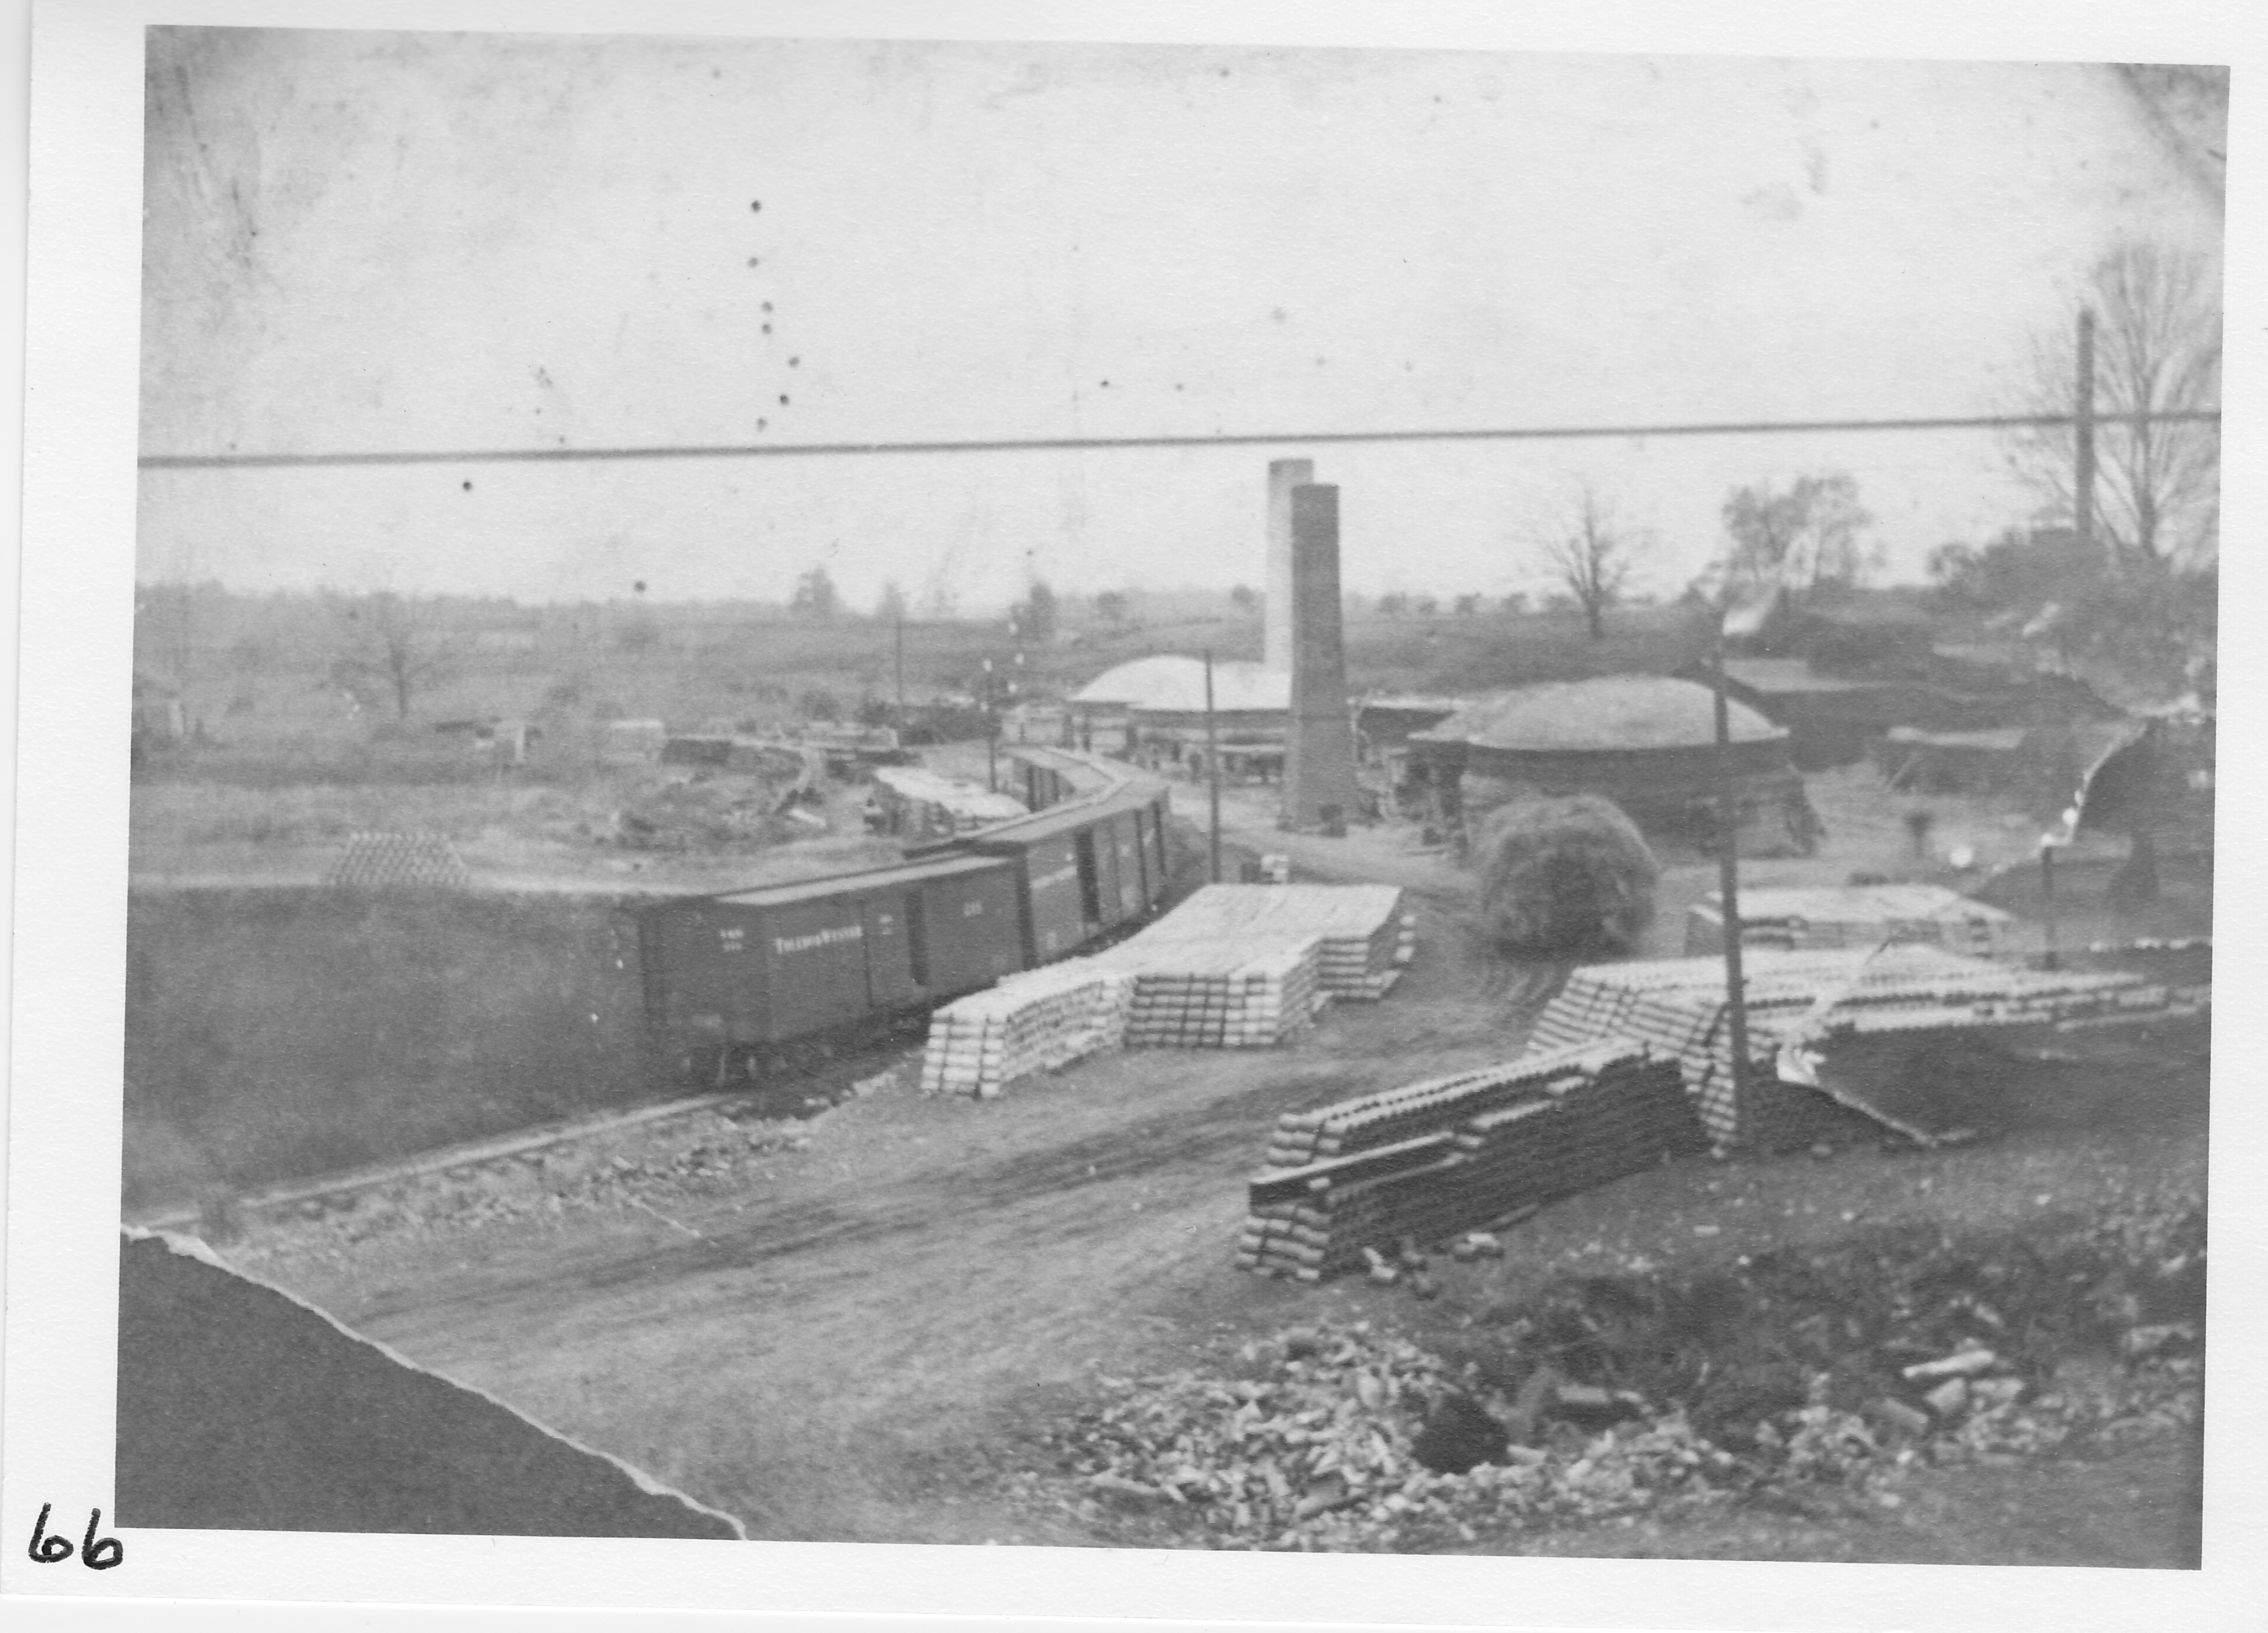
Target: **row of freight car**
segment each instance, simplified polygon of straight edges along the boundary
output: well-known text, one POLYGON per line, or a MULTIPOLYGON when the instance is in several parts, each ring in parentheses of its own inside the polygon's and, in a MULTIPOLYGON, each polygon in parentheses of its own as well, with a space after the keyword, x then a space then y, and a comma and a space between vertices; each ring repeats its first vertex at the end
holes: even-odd
POLYGON ((1088 792, 1044 810, 958 838, 909 847, 902 864, 734 892, 676 898, 622 913, 617 921, 617 964, 640 980, 649 1037, 664 1061, 685 1082, 722 1083, 767 1077, 1013 973, 1071 956, 1152 915, 1164 903, 1173 862, 1163 784, 1091 766, 1088 792))

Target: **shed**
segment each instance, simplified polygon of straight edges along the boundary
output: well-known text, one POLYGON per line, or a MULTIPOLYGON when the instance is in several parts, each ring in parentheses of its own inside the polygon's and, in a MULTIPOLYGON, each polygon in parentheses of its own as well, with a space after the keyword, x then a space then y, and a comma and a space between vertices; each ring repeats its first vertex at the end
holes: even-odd
MULTIPOLYGON (((1885 942, 1928 943, 1955 952, 1991 957, 2004 951, 2007 935, 2015 921, 2009 913, 1940 886, 1920 884, 1838 887, 1764 887, 1742 890, 1739 895, 1743 946, 1794 951, 1872 947, 1885 942)), ((1712 891, 1689 909, 1685 951, 1690 957, 1719 954, 1724 944, 1722 894, 1712 891)))
MULTIPOLYGON (((1090 740, 1097 730, 1119 732, 1129 750, 1145 743, 1202 743, 1207 730, 1205 665, 1203 659, 1177 654, 1160 654, 1121 663, 1089 683, 1072 696, 1068 706, 1080 725, 1082 740, 1090 740)), ((1288 736, 1291 697, 1289 675, 1255 663, 1216 661, 1212 667, 1212 729, 1225 743, 1283 743, 1288 736)))

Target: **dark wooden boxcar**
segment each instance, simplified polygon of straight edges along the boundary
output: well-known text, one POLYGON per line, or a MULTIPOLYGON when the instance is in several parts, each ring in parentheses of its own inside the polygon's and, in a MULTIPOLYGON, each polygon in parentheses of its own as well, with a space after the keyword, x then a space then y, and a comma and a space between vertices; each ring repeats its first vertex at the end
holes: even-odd
MULTIPOLYGON (((1090 940, 1150 913, 1162 903, 1167 885, 1166 791, 1162 785, 1143 780, 1110 793, 988 828, 948 842, 955 851, 1011 859, 1018 870, 1026 957, 1035 965, 1071 956, 1090 940)), ((942 843, 916 853, 937 854, 946 848, 942 843)))
POLYGON ((849 1031, 868 1018, 910 1009, 979 988, 1024 966, 1020 882, 1012 860, 983 855, 949 854, 894 867, 717 895, 674 899, 630 912, 651 1036, 684 1067, 728 1075, 760 1069, 768 1047, 849 1031))

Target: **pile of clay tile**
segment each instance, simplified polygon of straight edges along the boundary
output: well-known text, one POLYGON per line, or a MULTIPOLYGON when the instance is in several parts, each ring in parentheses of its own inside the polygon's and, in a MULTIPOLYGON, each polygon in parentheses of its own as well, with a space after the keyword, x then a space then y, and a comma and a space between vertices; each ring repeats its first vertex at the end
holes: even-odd
POLYGON ((1331 998, 1376 999, 1389 990, 1414 951, 1414 916, 1403 911, 1401 891, 1389 886, 1207 886, 1156 923, 1105 951, 1030 971, 939 1009, 933 1017, 921 1070, 924 1090, 989 1097, 1019 1077, 1053 1069, 1101 1049, 1120 1046, 1231 1048, 1274 1046, 1300 1035, 1331 998))
POLYGON ((1363 1267, 1373 1256, 1484 1230, 1550 1199, 1602 1184, 1705 1144, 1674 1063, 1631 1040, 1613 1040, 1554 1051, 1376 1093, 1280 1119, 1263 1171, 1248 1182, 1249 1214, 1236 1262, 1255 1272, 1311 1282, 1363 1267))
POLYGON ((1200 888, 1157 927, 1174 935, 1233 940, 1266 936, 1320 939, 1319 970, 1323 991, 1336 999, 1378 999, 1389 991, 1416 952, 1415 915, 1403 909, 1402 890, 1391 886, 1311 884, 1257 885, 1215 884, 1200 888))
POLYGON ((1075 960, 1028 972, 941 1007, 933 1016, 921 1068, 921 1091, 991 1097, 1009 1083, 1123 1044, 1132 1008, 1134 977, 1075 960))
MULTIPOLYGON (((2129 971, 2043 972, 1981 960, 1925 946, 1891 946, 1873 953, 1850 951, 1749 952, 1743 960, 1754 1081, 1769 1098, 1798 1102, 1814 1090, 1780 1095, 1774 1066, 1782 1048, 1897 1032, 2021 1029, 2067 1031, 2168 1016, 2178 1006, 2169 988, 2129 971)), ((1712 1141, 1725 1146, 1769 1143, 1734 1099, 1724 963, 1717 957, 1698 957, 1590 966, 1576 969, 1535 1025, 1532 1046, 1543 1052, 1607 1038, 1635 1038, 1676 1060, 1712 1141)))
POLYGON ((1138 936, 1088 961, 1124 974, 1133 984, 1125 1040, 1132 1047, 1263 1047, 1283 1043, 1304 1031, 1324 1002, 1318 965, 1319 938, 1251 937, 1145 942, 1138 936))

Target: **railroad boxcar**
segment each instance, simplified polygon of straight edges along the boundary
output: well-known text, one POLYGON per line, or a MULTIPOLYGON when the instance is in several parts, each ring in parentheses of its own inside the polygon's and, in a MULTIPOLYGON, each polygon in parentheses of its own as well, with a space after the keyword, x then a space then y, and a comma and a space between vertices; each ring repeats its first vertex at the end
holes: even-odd
POLYGON ((1169 868, 1166 789, 1155 782, 1138 781, 1099 796, 1066 804, 909 853, 935 856, 947 850, 1005 859, 1016 866, 1026 961, 1034 965, 1071 956, 1097 937, 1145 916, 1164 902, 1169 868))
POLYGON ((1108 791, 1118 779, 1106 765, 1076 753, 1038 745, 1016 744, 1004 750, 1012 765, 1012 791, 1035 812, 1108 791))
POLYGON ((714 895, 678 898, 626 912, 622 924, 637 957, 650 1036, 683 1075, 722 1081, 759 1078, 825 1053, 831 1043, 982 986, 1026 966, 1022 888, 1012 858, 954 853, 886 868, 714 895))

